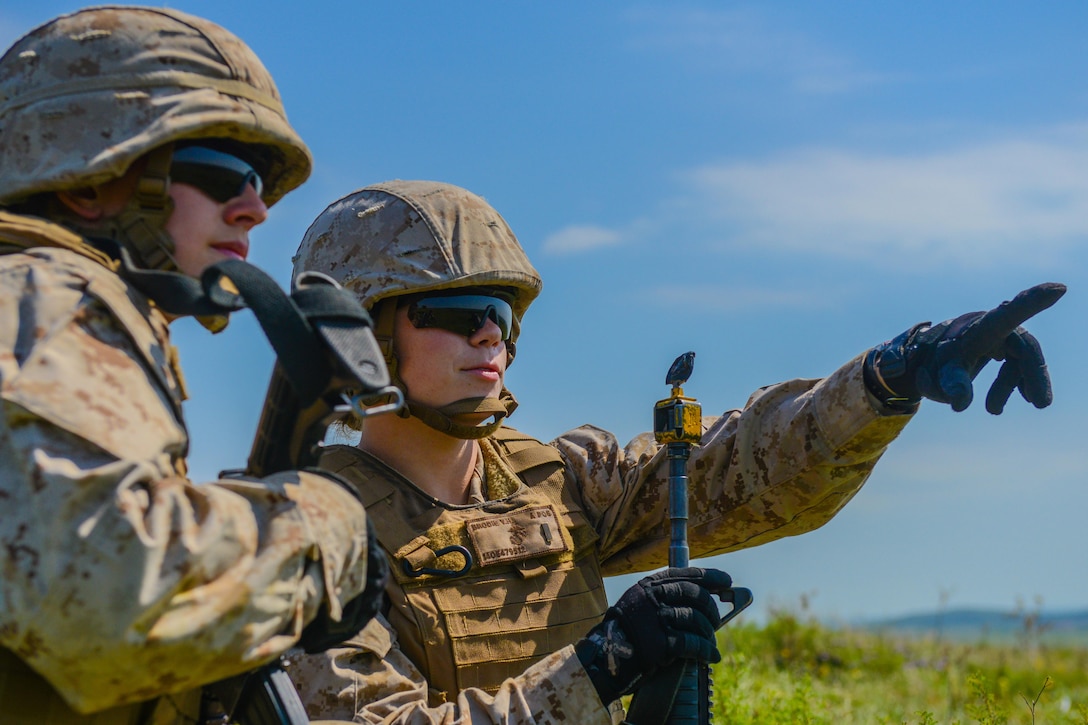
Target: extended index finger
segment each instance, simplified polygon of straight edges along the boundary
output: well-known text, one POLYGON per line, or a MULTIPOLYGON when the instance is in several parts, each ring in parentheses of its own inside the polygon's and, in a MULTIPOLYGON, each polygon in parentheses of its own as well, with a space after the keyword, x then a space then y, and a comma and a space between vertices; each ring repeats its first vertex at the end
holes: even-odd
POLYGON ((1043 283, 1022 291, 1011 300, 1002 303, 982 316, 965 330, 959 341, 964 359, 971 360, 981 358, 1024 322, 1057 302, 1066 292, 1066 285, 1059 283, 1043 283))

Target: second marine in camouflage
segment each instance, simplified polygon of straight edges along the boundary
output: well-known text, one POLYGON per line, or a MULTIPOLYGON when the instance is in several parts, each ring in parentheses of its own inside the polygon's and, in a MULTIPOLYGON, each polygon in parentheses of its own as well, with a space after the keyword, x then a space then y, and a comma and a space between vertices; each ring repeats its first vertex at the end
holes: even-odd
MULTIPOLYGON (((602 682, 586 644, 608 627, 631 647, 615 661, 637 660, 641 633, 608 608, 602 577, 650 570, 666 564, 669 539, 665 451, 648 432, 625 445, 594 425, 577 428, 545 444, 502 424, 516 404, 502 382, 526 311, 540 290, 541 281, 504 219, 479 196, 445 183, 395 180, 362 189, 331 204, 310 227, 295 259, 295 269, 325 272, 356 293, 375 318, 388 361, 405 393, 411 416, 366 422, 358 445, 329 448, 321 465, 355 483, 375 518, 378 538, 393 562, 387 609, 344 647, 297 662, 291 671, 314 717, 353 717, 365 723, 609 722, 621 715, 616 698, 626 687, 602 682)), ((968 359, 930 354, 978 320, 971 316, 955 325, 912 328, 913 335, 862 353, 822 380, 792 380, 756 391, 743 409, 704 419, 702 440, 689 461, 691 556, 706 557, 810 531, 824 524, 850 500, 919 405, 913 381, 953 361, 975 372, 1009 339, 1035 342, 1014 323, 994 333, 984 351, 968 359)), ((1049 386, 1040 354, 1021 356, 1008 377, 1028 384, 1036 405, 1049 403, 1049 386)), ((704 575, 693 587, 719 587, 704 575)))

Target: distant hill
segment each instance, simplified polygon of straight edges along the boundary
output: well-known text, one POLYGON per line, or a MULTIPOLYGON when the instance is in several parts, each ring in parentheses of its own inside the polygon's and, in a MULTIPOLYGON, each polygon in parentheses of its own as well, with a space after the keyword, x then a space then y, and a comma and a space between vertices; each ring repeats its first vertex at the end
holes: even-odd
POLYGON ((865 629, 906 634, 926 634, 946 636, 959 639, 991 636, 1003 638, 1035 633, 1049 640, 1069 638, 1081 642, 1088 640, 1088 610, 1057 612, 1014 612, 978 609, 951 609, 943 611, 864 621, 857 624, 865 629))

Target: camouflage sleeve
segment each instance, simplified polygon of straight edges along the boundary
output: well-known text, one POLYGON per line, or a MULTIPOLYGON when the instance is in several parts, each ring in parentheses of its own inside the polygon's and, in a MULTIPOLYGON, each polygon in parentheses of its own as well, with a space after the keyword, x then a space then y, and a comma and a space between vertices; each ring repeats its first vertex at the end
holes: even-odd
POLYGON ((508 723, 512 725, 567 725, 571 723, 609 725, 612 721, 609 711, 604 707, 571 646, 550 655, 517 676, 506 680, 495 695, 473 687, 462 690, 454 701, 432 704, 445 699, 432 693, 424 677, 397 645, 395 631, 380 614, 344 646, 318 655, 289 656, 287 668, 313 720, 352 721, 377 725, 465 725, 472 723, 508 723))
MULTIPOLYGON (((690 493, 689 542, 693 559, 753 546, 813 530, 830 520, 863 485, 882 453, 912 417, 884 411, 866 390, 861 378, 863 357, 859 356, 826 378, 818 380, 795 380, 763 388, 752 395, 744 409, 705 419, 701 444, 693 450, 688 466, 690 493)), ((668 464, 665 450, 646 432, 621 449, 613 435, 588 425, 552 441, 567 462, 569 475, 580 485, 587 508, 597 524, 605 576, 648 570, 666 565, 669 536, 667 505, 668 464)))
POLYGON ((126 315, 140 314, 127 298, 95 287, 94 273, 54 263, 11 264, 9 257, 0 268, 0 437, 0 540, 4 566, 0 580, 0 642, 45 677, 76 710, 87 712, 183 690, 248 669, 292 646, 304 623, 324 604, 338 617, 341 604, 365 585, 366 532, 363 508, 351 494, 324 477, 289 472, 263 481, 232 480, 196 486, 183 477, 187 435, 154 361, 167 359, 165 338, 155 342, 151 315, 140 329, 114 312, 128 304, 126 315))

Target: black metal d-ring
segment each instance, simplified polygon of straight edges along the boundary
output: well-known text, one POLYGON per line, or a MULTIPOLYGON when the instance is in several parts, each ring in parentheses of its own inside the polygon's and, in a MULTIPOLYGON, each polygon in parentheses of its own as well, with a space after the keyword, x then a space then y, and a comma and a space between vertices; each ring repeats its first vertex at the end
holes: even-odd
POLYGON ((407 560, 402 560, 402 568, 408 576, 419 577, 427 574, 452 578, 465 574, 472 568, 474 562, 471 552, 462 545, 451 545, 435 552, 436 558, 451 553, 460 553, 466 562, 460 570, 441 569, 426 567, 422 567, 418 569, 413 568, 407 560))

